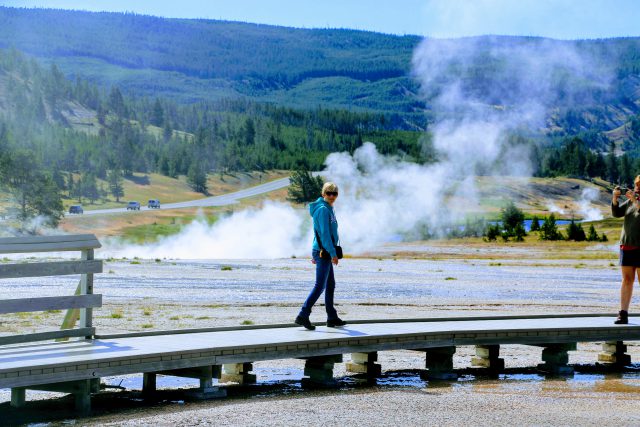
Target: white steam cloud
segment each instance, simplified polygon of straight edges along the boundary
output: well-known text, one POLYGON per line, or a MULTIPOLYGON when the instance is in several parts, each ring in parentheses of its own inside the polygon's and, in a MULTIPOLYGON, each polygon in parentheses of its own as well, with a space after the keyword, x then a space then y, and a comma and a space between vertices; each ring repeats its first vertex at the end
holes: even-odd
POLYGON ((579 214, 583 217, 584 221, 595 221, 603 219, 602 211, 596 207, 591 203, 599 198, 599 191, 593 188, 584 188, 581 194, 581 198, 578 204, 579 208, 579 214))
POLYGON ((547 210, 552 213, 558 213, 562 215, 566 214, 566 211, 562 208, 553 203, 549 203, 548 205, 547 203, 547 210))
POLYGON ((128 257, 190 259, 232 259, 255 258, 280 258, 302 253, 302 242, 309 240, 310 228, 303 227, 304 221, 303 216, 290 206, 282 203, 268 202, 260 209, 248 209, 240 211, 211 224, 202 216, 185 227, 179 234, 162 238, 157 244, 137 245, 122 245, 115 241, 108 242, 105 252, 111 256, 128 257))
MULTIPOLYGON (((419 165, 380 155, 372 143, 366 143, 352 154, 332 153, 326 160, 325 178, 338 184, 341 190, 336 207, 342 243, 348 253, 358 253, 402 236, 420 236, 424 229, 435 235, 464 217, 465 212, 478 209, 474 179, 477 174, 531 176, 530 152, 509 137, 514 131, 535 132, 546 126, 551 106, 574 100, 572 81, 586 82, 600 88, 607 87, 607 76, 574 49, 572 44, 548 40, 480 37, 475 39, 443 40, 425 39, 414 52, 413 72, 436 119, 430 129, 437 163, 419 165)), ((167 258, 275 258, 308 253, 312 234, 309 214, 280 203, 267 203, 261 209, 238 212, 209 226, 204 220, 197 220, 177 236, 165 238, 156 244, 115 249, 115 255, 167 258)))

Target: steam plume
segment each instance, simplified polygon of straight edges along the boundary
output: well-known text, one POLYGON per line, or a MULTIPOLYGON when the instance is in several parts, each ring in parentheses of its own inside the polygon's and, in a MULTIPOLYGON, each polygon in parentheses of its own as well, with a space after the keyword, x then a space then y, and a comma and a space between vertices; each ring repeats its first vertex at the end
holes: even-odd
MULTIPOLYGON (((328 156, 323 176, 341 186, 340 196, 336 205, 342 243, 349 253, 357 253, 401 236, 420 236, 420 229, 437 234, 478 206, 474 178, 477 174, 531 176, 530 153, 522 146, 512 142, 508 136, 514 132, 537 132, 547 124, 551 107, 569 101, 576 102, 572 82, 588 82, 595 87, 604 88, 608 82, 608 73, 577 52, 573 44, 541 39, 519 39, 480 37, 474 39, 440 40, 426 39, 415 49, 412 72, 421 85, 421 92, 433 110, 435 120, 430 129, 438 163, 420 165, 380 155, 372 143, 366 143, 352 154, 334 153, 328 156)), ((308 214, 281 203, 268 203, 262 209, 239 212, 210 226, 203 221, 196 221, 177 236, 163 239, 156 245, 130 248, 118 251, 126 256, 198 258, 271 258, 308 253, 312 234, 308 214)))

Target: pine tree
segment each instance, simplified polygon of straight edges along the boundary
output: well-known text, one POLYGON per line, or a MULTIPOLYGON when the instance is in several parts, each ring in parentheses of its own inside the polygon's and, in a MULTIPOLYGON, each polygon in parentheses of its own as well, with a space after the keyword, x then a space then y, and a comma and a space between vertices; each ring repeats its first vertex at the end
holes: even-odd
POLYGON ((116 202, 120 203, 120 197, 125 196, 123 182, 123 178, 120 170, 114 169, 109 172, 108 181, 109 189, 112 195, 116 198, 116 202))
POLYGON ((187 177, 188 184, 194 189, 194 191, 202 193, 206 195, 208 194, 207 175, 201 161, 193 160, 188 170, 187 177))
POLYGON ((617 159, 615 155, 615 145, 612 141, 609 146, 609 151, 607 155, 607 179, 611 182, 618 182, 619 176, 618 167, 618 163, 617 159))
POLYGON ((74 180, 73 175, 71 172, 69 172, 67 182, 68 198, 73 198, 75 194, 75 190, 76 184, 74 180))
POLYGON ((81 191, 84 197, 88 198, 92 204, 99 198, 99 189, 98 191, 96 176, 91 172, 83 174, 82 181, 81 191))
POLYGON ((126 109, 123 96, 118 88, 114 86, 111 91, 109 97, 109 109, 114 113, 121 118, 125 118, 126 109))
POLYGON ((0 180, 12 196, 17 205, 16 218, 23 222, 39 215, 44 217, 47 225, 55 227, 63 215, 63 208, 61 191, 49 172, 43 170, 42 165, 35 160, 36 157, 32 151, 16 151, 9 157, 0 157, 0 162, 3 167, 0 170, 0 180))
POLYGON ((165 142, 169 141, 173 135, 173 130, 170 122, 167 118, 164 123, 163 132, 163 137, 165 142))
POLYGON ((244 129, 244 142, 246 146, 250 146, 254 145, 255 141, 256 132, 254 123, 252 119, 251 118, 247 118, 245 122, 244 129))
POLYGON ((522 223, 519 223, 514 227, 513 234, 514 241, 520 242, 524 241, 524 237, 526 236, 526 232, 524 227, 522 223))
POLYGON ((509 202, 501 211, 501 220, 503 229, 507 236, 516 236, 516 228, 519 225, 523 227, 524 213, 519 209, 516 206, 513 202, 509 202))
POLYGON ((492 224, 487 227, 487 229, 484 238, 484 240, 489 242, 492 241, 496 241, 497 237, 501 235, 501 229, 499 224, 492 224))
POLYGON ((319 176, 314 177, 308 170, 303 169, 294 172, 290 179, 290 185, 288 189, 288 195, 287 200, 297 203, 308 203, 316 200, 322 193, 322 188, 324 184, 323 179, 319 176))
POLYGON ((585 233, 580 223, 575 223, 574 219, 572 219, 566 230, 567 236, 567 240, 582 241, 586 240, 585 233))
POLYGON ((623 154, 620 158, 620 165, 619 170, 620 178, 620 182, 626 185, 630 185, 634 178, 632 169, 631 160, 627 154, 623 154))
POLYGON ((165 121, 164 110, 160 101, 159 98, 156 98, 153 108, 150 123, 155 126, 162 127, 165 121))
POLYGON ((539 231, 540 229, 540 225, 539 220, 537 216, 533 216, 530 229, 532 231, 539 231))
POLYGON ((547 219, 543 223, 540 230, 539 238, 542 240, 548 240, 553 241, 558 240, 562 240, 563 237, 561 233, 558 231, 555 216, 552 212, 547 219))
POLYGON ((600 237, 597 232, 593 224, 591 224, 589 228, 588 233, 586 239, 588 241, 599 241, 600 239, 600 237))

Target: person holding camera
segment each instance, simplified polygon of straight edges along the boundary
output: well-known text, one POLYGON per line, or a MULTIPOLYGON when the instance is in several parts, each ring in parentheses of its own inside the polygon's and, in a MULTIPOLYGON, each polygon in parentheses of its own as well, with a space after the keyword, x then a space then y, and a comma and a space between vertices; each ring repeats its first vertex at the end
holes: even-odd
POLYGON ((296 324, 303 326, 309 330, 314 330, 315 326, 311 324, 309 317, 313 306, 324 291, 325 295, 325 306, 327 314, 327 327, 345 326, 346 322, 340 319, 334 306, 334 298, 335 282, 333 265, 337 266, 342 255, 341 247, 336 244, 339 242, 338 225, 333 206, 338 196, 338 188, 336 184, 328 182, 323 185, 322 194, 315 202, 310 203, 309 208, 310 214, 313 219, 314 238, 312 248, 312 262, 316 267, 316 277, 315 284, 295 320, 296 324))
POLYGON ((628 324, 628 312, 632 295, 633 287, 637 271, 639 282, 640 279, 640 256, 640 174, 634 179, 634 189, 625 189, 625 201, 619 203, 619 198, 622 193, 622 189, 617 187, 613 190, 612 205, 612 215, 615 217, 624 217, 620 240, 620 262, 622 277, 621 291, 620 293, 621 301, 619 314, 614 324, 628 324))

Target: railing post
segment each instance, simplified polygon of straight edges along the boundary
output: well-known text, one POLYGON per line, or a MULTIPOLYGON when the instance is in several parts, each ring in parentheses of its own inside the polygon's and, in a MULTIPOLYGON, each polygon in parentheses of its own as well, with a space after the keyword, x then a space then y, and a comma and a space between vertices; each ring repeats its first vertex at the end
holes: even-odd
MULTIPOLYGON (((93 294, 93 273, 85 273, 81 275, 80 288, 80 294, 93 294)), ((80 327, 83 328, 92 327, 92 308, 82 308, 80 311, 80 327)), ((95 250, 91 249, 82 250, 81 260, 94 260, 94 251, 95 250)), ((87 339, 93 338, 89 336, 87 339)))

